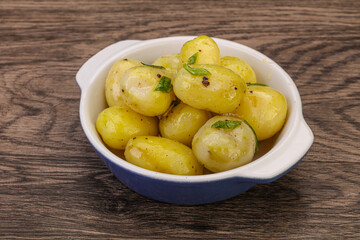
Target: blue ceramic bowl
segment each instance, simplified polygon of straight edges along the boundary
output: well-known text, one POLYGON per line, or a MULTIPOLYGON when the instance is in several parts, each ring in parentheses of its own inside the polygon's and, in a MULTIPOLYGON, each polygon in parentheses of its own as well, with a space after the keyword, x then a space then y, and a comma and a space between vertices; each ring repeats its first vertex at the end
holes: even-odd
POLYGON ((120 181, 131 189, 144 196, 163 202, 187 205, 204 204, 227 199, 246 191, 257 183, 266 183, 274 181, 292 169, 305 155, 313 143, 313 134, 303 118, 301 100, 295 84, 286 72, 273 61, 264 55, 252 49, 241 44, 221 39, 213 38, 217 43, 223 56, 236 56, 248 62, 253 68, 257 75, 258 82, 266 84, 283 93, 288 103, 288 113, 286 122, 280 133, 268 140, 260 142, 260 150, 256 154, 252 162, 238 168, 223 172, 197 176, 180 176, 155 172, 138 167, 126 161, 121 156, 109 150, 102 141, 95 128, 97 116, 106 106, 104 91, 105 79, 110 68, 118 59, 125 58, 136 59, 146 63, 150 63, 160 56, 171 53, 178 53, 185 42, 195 38, 194 36, 184 36, 155 39, 142 41, 134 40, 121 41, 105 48, 92 57, 81 67, 76 76, 77 82, 81 89, 80 113, 81 125, 89 141, 106 165, 120 181))

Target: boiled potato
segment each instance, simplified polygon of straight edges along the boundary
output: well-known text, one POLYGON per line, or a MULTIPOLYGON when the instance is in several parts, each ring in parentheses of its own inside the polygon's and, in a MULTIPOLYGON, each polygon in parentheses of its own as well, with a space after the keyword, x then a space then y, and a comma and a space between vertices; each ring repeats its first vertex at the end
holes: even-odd
POLYGON ((150 136, 142 136, 138 137, 135 137, 128 142, 125 151, 125 157, 127 161, 133 164, 146 169, 158 172, 179 175, 199 175, 203 173, 203 167, 199 164, 190 148, 176 141, 160 137, 150 136))
POLYGON ((137 112, 147 116, 155 116, 163 114, 169 107, 174 98, 174 94, 172 90, 171 75, 166 70, 148 66, 137 66, 126 71, 120 82, 121 92, 121 96, 126 104, 132 109, 137 112), (163 84, 162 89, 165 91, 157 90, 159 84, 163 84))
POLYGON ((173 77, 175 77, 177 73, 180 60, 180 55, 178 54, 167 54, 169 55, 164 55, 158 58, 152 63, 153 65, 162 66, 170 73, 171 73, 173 77))
POLYGON ((163 115, 160 120, 159 127, 161 136, 178 141, 190 147, 193 138, 195 134, 206 121, 211 117, 211 113, 206 111, 197 109, 183 103, 179 103, 179 104, 175 106, 168 112, 163 115))
POLYGON ((128 140, 136 136, 143 135, 158 135, 158 119, 155 117, 147 117, 137 113, 132 110, 126 106, 112 106, 102 111, 98 116, 96 123, 96 128, 105 143, 112 148, 117 149, 125 149, 128 140))
POLYGON ((233 71, 237 74, 243 78, 246 83, 256 83, 256 76, 254 71, 248 63, 243 60, 236 57, 226 56, 227 57, 223 57, 219 60, 221 61, 221 66, 225 67, 233 71))
POLYGON ((182 68, 183 63, 188 63, 189 58, 196 53, 198 53, 198 55, 195 64, 215 64, 220 65, 220 51, 215 41, 209 37, 205 36, 200 36, 196 38, 185 43, 182 47, 180 53, 180 62, 179 69, 182 68))
POLYGON ((240 105, 233 113, 239 116, 239 117, 248 121, 255 131, 259 140, 264 140, 270 138, 280 130, 284 124, 286 118, 287 112, 287 103, 285 97, 279 92, 271 87, 255 85, 249 85, 244 98, 240 105))
POLYGON ((195 135, 192 144, 194 154, 200 163, 204 165, 209 170, 213 172, 220 172, 232 169, 246 164, 252 161, 255 152, 256 144, 256 138, 253 132, 249 126, 239 118, 228 116, 215 116, 206 122, 206 123, 195 135))
POLYGON ((201 69, 205 69, 210 72, 211 75, 204 76, 202 75, 193 75, 183 68, 178 73, 174 81, 174 92, 179 99, 185 103, 195 108, 201 109, 218 113, 232 112, 238 107, 244 95, 246 89, 246 85, 242 78, 229 69, 216 65, 192 65, 191 68, 201 69))
POLYGON ((125 104, 120 95, 120 81, 126 70, 127 70, 132 67, 141 65, 141 62, 136 60, 130 59, 128 59, 124 58, 126 59, 121 59, 116 62, 111 68, 107 76, 105 84, 105 95, 108 106, 118 106, 125 105, 125 104))

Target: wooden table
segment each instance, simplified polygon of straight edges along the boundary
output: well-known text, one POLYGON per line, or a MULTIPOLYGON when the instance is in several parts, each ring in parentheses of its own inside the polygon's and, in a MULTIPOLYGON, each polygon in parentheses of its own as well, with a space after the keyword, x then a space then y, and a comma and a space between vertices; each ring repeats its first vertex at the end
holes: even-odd
POLYGON ((360 1, 333 1, 209 1, 66 1, 2 1, 0 3, 0 225, 0 239, 126 239, 353 239, 360 239, 360 140, 360 83, 360 1), (200 206, 179 206, 157 202, 141 196, 126 187, 115 178, 98 157, 82 132, 78 114, 80 91, 75 81, 75 73, 87 59, 103 48, 117 41, 128 39, 147 39, 181 35, 205 35, 227 39, 244 44, 264 53, 285 69, 294 80, 302 97, 304 116, 314 133, 315 141, 310 151, 300 164, 289 173, 275 182, 257 185, 245 193, 226 201, 200 206))

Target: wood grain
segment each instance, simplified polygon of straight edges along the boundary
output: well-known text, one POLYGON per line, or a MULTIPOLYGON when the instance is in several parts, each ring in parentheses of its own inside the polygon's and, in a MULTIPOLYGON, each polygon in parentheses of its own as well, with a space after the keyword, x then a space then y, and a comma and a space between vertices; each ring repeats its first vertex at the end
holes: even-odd
POLYGON ((360 239, 360 144, 360 1, 289 1, 152 1, 5 1, 1 0, 0 6, 0 239, 7 239, 204 239, 360 239), (181 206, 159 203, 141 196, 121 184, 102 163, 83 134, 78 115, 80 91, 75 82, 75 75, 80 66, 99 50, 117 41, 128 39, 147 39, 170 36, 202 34, 232 40, 261 51, 281 65, 295 81, 302 98, 304 116, 315 134, 315 142, 307 155, 297 167, 280 179, 270 184, 261 184, 230 200, 201 206, 181 206))

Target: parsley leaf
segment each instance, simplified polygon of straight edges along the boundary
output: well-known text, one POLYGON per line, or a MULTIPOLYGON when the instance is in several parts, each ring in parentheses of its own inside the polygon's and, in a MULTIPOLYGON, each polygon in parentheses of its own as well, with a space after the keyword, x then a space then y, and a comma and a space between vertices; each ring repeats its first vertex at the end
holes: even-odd
POLYGON ((207 70, 204 68, 193 68, 188 65, 190 64, 183 64, 183 68, 189 72, 190 74, 195 75, 201 75, 199 76, 207 75, 211 75, 211 73, 207 70))
POLYGON ((247 86, 255 86, 253 85, 258 86, 263 86, 268 87, 268 85, 259 83, 246 83, 247 86))
POLYGON ((226 120, 224 121, 218 121, 211 125, 211 128, 218 128, 229 129, 233 129, 240 125, 241 125, 242 121, 234 121, 226 120))
POLYGON ((198 52, 197 52, 191 56, 188 60, 188 64, 194 64, 196 61, 198 56, 198 52))
POLYGON ((245 124, 247 124, 250 128, 254 134, 255 135, 256 143, 256 151, 260 150, 259 149, 257 136, 254 130, 250 124, 245 120, 244 119, 245 124))
POLYGON ((178 98, 177 100, 173 100, 171 104, 171 106, 172 104, 174 108, 175 107, 181 103, 181 102, 178 98))
POLYGON ((166 69, 162 66, 154 65, 146 64, 142 62, 141 63, 141 64, 147 66, 155 68, 164 69, 166 69))
POLYGON ((154 90, 155 91, 161 91, 165 93, 170 93, 172 91, 173 87, 172 82, 171 84, 171 79, 165 76, 162 76, 158 84, 154 90))

